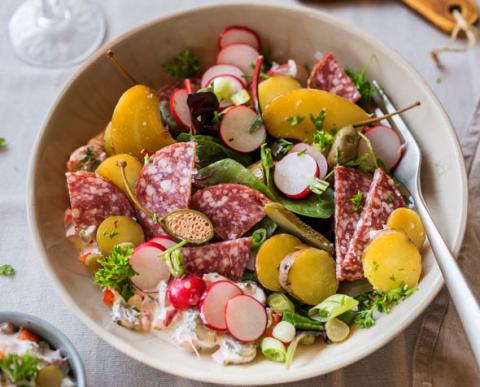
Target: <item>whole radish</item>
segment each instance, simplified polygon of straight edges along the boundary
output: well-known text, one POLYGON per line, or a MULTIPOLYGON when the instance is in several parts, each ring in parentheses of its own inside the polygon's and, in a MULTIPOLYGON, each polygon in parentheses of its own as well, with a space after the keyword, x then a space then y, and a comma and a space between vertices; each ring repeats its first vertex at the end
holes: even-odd
POLYGON ((180 279, 175 279, 171 284, 168 290, 168 296, 171 303, 176 309, 184 310, 193 307, 197 306, 206 288, 205 282, 199 276, 190 276, 180 279))

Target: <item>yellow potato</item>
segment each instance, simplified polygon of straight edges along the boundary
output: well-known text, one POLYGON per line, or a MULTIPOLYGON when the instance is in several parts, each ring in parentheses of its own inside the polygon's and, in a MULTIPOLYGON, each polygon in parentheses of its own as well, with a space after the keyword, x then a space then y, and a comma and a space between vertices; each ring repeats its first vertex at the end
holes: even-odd
POLYGON ((281 263, 279 277, 282 287, 293 296, 302 302, 311 305, 315 305, 321 302, 328 297, 336 293, 338 286, 338 280, 336 279, 335 262, 331 255, 326 251, 310 247, 307 247, 288 255, 281 263))
POLYGON ((257 277, 262 285, 266 288, 273 291, 280 291, 282 288, 279 281, 279 266, 281 261, 289 254, 297 250, 302 246, 302 242, 294 236, 287 234, 277 234, 265 241, 261 246, 256 257, 256 269, 257 277))
POLYGON ((114 110, 111 123, 112 125, 110 137, 115 153, 128 153, 142 160, 142 150, 153 153, 163 147, 171 144, 175 142, 161 121, 158 98, 151 89, 143 85, 136 85, 127 90, 120 98, 114 110))
POLYGON ((130 243, 136 246, 145 241, 143 230, 140 225, 131 218, 127 216, 109 216, 99 226, 97 230, 96 237, 97 244, 100 250, 104 255, 108 255, 116 245, 123 243, 130 243))
POLYGON ((417 286, 421 273, 421 256, 416 246, 412 243, 404 232, 392 230, 385 230, 376 235, 369 244, 365 250, 362 259, 364 274, 373 287, 382 291, 388 291, 401 285, 402 283, 412 287, 417 286))
POLYGON ((118 155, 111 156, 104 160, 97 168, 95 172, 109 180, 125 192, 128 197, 128 194, 123 181, 120 168, 117 165, 117 161, 122 160, 127 162, 127 166, 125 168, 125 173, 129 186, 134 193, 135 189, 137 178, 142 168, 142 164, 134 157, 128 154, 116 154, 118 155))
POLYGON ((300 83, 295 79, 291 77, 283 75, 275 75, 266 80, 262 81, 258 86, 259 101, 261 107, 261 111, 264 111, 267 105, 274 99, 290 91, 295 90, 301 88, 300 83))
POLYGON ((313 89, 305 89, 300 89, 291 91, 273 100, 266 108, 263 112, 263 120, 268 133, 274 137, 294 139, 301 141, 311 142, 315 129, 309 115, 319 116, 318 115, 322 109, 326 109, 326 115, 324 123, 324 128, 329 131, 336 130, 353 123, 370 118, 368 114, 357 105, 352 103, 341 97, 324 91, 313 89), (289 119, 298 116, 305 117, 302 121, 296 125, 290 125, 288 122, 289 119))
POLYGON ((414 210, 407 208, 399 208, 392 212, 389 218, 386 226, 387 228, 399 231, 403 231, 415 245, 419 249, 421 249, 425 241, 426 235, 424 227, 422 221, 419 216, 414 210))
POLYGON ((114 152, 112 140, 111 135, 112 130, 111 129, 111 122, 109 122, 105 129, 104 134, 104 147, 105 151, 108 155, 112 155, 116 152, 114 152))

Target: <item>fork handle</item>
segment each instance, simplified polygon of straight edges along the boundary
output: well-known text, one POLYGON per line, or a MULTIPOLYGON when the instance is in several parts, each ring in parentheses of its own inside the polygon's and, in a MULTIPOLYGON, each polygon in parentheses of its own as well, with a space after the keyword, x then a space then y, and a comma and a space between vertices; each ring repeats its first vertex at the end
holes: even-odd
POLYGON ((415 199, 416 205, 424 224, 429 241, 452 299, 477 362, 478 369, 480 369, 480 307, 474 295, 460 269, 454 257, 448 248, 442 236, 435 225, 422 197, 419 195, 415 199))

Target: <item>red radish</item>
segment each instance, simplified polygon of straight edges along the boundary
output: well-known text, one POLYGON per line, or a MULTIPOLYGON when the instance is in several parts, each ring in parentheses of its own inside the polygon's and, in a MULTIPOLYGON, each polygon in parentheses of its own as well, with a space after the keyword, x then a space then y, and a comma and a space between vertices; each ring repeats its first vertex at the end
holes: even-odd
POLYGON ((185 278, 173 280, 168 289, 168 297, 171 303, 176 309, 183 310, 193 307, 199 304, 200 300, 206 289, 206 285, 204 280, 197 276, 190 276, 185 278))
POLYGON ((229 281, 219 281, 213 283, 207 290, 200 305, 201 317, 206 326, 212 329, 222 331, 226 330, 227 328, 225 320, 225 308, 228 301, 234 297, 242 294, 241 288, 229 281))
POLYGON ((246 153, 251 152, 259 148, 264 141, 266 136, 266 132, 264 127, 260 121, 259 125, 254 125, 257 121, 259 116, 255 111, 245 106, 239 106, 231 107, 224 116, 221 122, 220 129, 220 136, 225 144, 229 147, 239 152, 246 153))
POLYGON ((228 64, 217 64, 207 69, 202 76, 201 81, 201 87, 203 88, 207 87, 210 81, 217 76, 222 75, 232 75, 240 79, 245 87, 247 86, 247 81, 244 76, 244 72, 236 66, 228 64))
POLYGON ((267 75, 284 75, 289 76, 295 78, 302 84, 306 84, 309 76, 309 72, 307 70, 304 65, 296 63, 296 62, 290 59, 286 64, 273 64, 271 68, 267 73, 267 75))
POLYGON ((227 329, 232 336, 238 340, 245 342, 249 342, 254 341, 261 337, 266 328, 267 322, 267 314, 264 306, 251 296, 245 295, 240 295, 230 299, 227 303, 225 310, 225 318, 227 329))
POLYGON ((291 148, 290 153, 297 152, 302 152, 302 151, 311 156, 315 159, 319 168, 319 173, 318 178, 323 179, 328 172, 328 163, 326 157, 318 150, 314 147, 309 144, 301 143, 297 143, 291 148))
MULTIPOLYGON (((365 130, 364 135, 369 139, 376 157, 384 163, 386 169, 389 170, 393 169, 400 161, 403 154, 403 147, 401 139, 395 130, 386 126, 379 125, 365 130)), ((366 140, 361 139, 359 146, 359 154, 370 153, 366 140)))
POLYGON ((169 106, 172 113, 177 122, 183 127, 190 130, 192 123, 191 119, 190 110, 187 103, 188 93, 185 89, 178 89, 170 96, 169 106))
POLYGON ((226 75, 219 75, 215 77, 208 82, 208 86, 209 85, 213 84, 215 94, 219 100, 221 109, 222 108, 229 106, 233 104, 229 97, 244 89, 244 86, 241 80, 236 77, 232 75, 226 75))
POLYGON ((134 285, 144 292, 156 292, 158 284, 162 281, 168 281, 171 275, 168 265, 159 256, 165 249, 161 246, 155 243, 149 242, 145 242, 136 247, 131 257, 130 257, 129 262, 132 267, 138 274, 131 278, 134 285))
POLYGON ((227 46, 234 44, 245 44, 249 45, 257 50, 261 49, 260 48, 260 40, 258 34, 250 28, 243 26, 227 26, 220 34, 218 40, 218 47, 220 50, 227 46))
POLYGON ((234 65, 241 69, 244 73, 249 74, 253 73, 252 65, 256 63, 255 62, 259 54, 257 50, 248 45, 244 44, 234 44, 224 48, 218 53, 217 58, 217 64, 227 64, 234 65))
POLYGON ((288 154, 275 164, 273 180, 278 189, 289 198, 298 199, 305 197, 311 192, 309 186, 319 174, 319 168, 314 158, 308 154, 300 154, 297 152, 288 154))
POLYGON ((166 235, 161 237, 155 237, 149 240, 148 242, 150 243, 154 243, 158 245, 164 250, 165 250, 174 246, 178 243, 166 235))
POLYGON ((261 113, 261 110, 259 102, 258 91, 258 85, 260 81, 260 74, 262 69, 263 63, 263 56, 258 56, 255 63, 255 67, 252 80, 251 87, 251 93, 254 109, 259 113, 261 113))

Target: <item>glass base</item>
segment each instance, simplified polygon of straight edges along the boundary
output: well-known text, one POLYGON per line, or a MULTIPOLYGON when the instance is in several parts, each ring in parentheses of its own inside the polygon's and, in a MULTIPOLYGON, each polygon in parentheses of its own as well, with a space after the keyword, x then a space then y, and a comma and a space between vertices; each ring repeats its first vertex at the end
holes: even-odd
POLYGON ((27 0, 17 8, 8 25, 9 38, 16 54, 20 59, 29 64, 41 67, 64 67, 76 64, 84 60, 99 47, 104 38, 106 29, 105 20, 102 12, 97 5, 85 0, 61 0, 61 10, 54 10, 57 14, 46 18, 43 9, 41 0, 27 0))

